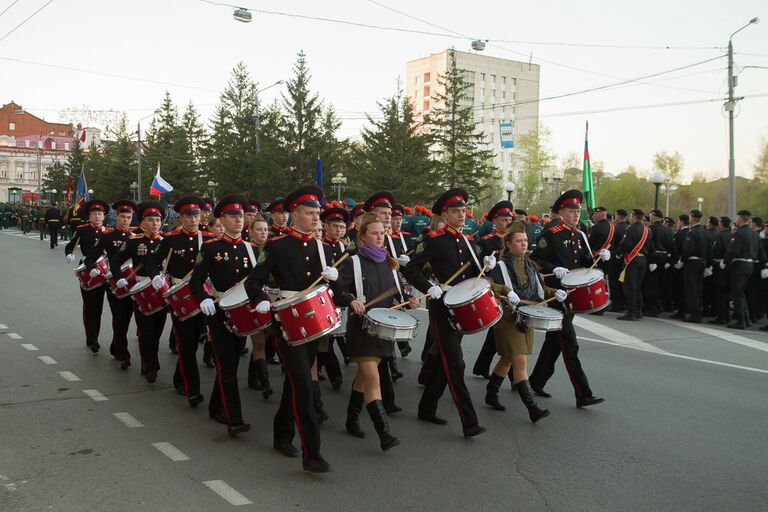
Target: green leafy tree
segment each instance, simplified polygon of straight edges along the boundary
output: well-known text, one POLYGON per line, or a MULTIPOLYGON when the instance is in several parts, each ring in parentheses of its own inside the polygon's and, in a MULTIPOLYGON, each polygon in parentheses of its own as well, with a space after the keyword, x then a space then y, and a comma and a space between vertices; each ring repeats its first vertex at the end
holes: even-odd
POLYGON ((519 169, 519 178, 515 194, 520 207, 526 208, 532 205, 541 187, 542 177, 554 163, 555 157, 547 147, 550 131, 542 125, 538 130, 533 130, 517 137, 517 151, 515 155, 515 159, 519 169))
POLYGON ((494 194, 493 187, 497 184, 498 174, 492 163, 494 154, 481 132, 477 131, 473 118, 472 103, 466 100, 468 90, 472 86, 465 81, 462 70, 457 67, 455 54, 452 49, 449 53, 449 64, 446 74, 438 76, 438 87, 432 99, 433 108, 424 121, 429 127, 433 143, 433 155, 437 163, 432 185, 438 188, 463 187, 468 191, 472 202, 481 203, 487 198, 494 194))
POLYGON ((672 155, 666 152, 659 152, 654 155, 653 162, 654 166, 665 174, 670 179, 672 183, 679 183, 680 178, 684 165, 684 160, 682 156, 679 152, 675 151, 672 155))

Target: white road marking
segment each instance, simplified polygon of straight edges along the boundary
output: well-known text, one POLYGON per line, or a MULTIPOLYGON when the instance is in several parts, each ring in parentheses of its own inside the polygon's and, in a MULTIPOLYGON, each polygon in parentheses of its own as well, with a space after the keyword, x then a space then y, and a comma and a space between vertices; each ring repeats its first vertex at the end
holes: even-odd
POLYGON ((659 319, 657 320, 677 325, 681 327, 714 337, 722 339, 729 342, 753 348, 761 351, 768 352, 768 343, 758 341, 725 330, 707 327, 696 324, 675 322, 664 319, 659 319))
POLYGON ((112 414, 129 428, 137 428, 144 427, 144 425, 130 414, 126 412, 118 412, 112 414))
POLYGON ((12 339, 17 340, 23 339, 21 335, 20 335, 16 333, 12 332, 10 333, 6 333, 8 337, 12 339))
POLYGON ((589 331, 599 336, 613 341, 615 345, 638 350, 662 354, 667 354, 668 352, 638 338, 627 334, 612 328, 577 315, 573 320, 573 324, 589 331))
POLYGON ((0 324, 0 330, 4 330, 9 328, 8 327, 6 324, 0 324))
POLYGON ((90 389, 86 389, 82 392, 91 398, 95 401, 106 401, 109 399, 97 390, 90 389))
POLYGON ((166 442, 159 442, 151 444, 159 451, 175 462, 182 461, 190 460, 190 458, 170 443, 166 442))
POLYGON ((36 345, 24 343, 26 344, 21 344, 22 347, 29 351, 36 351, 40 350, 35 346, 36 345))
POLYGON ((49 356, 38 356, 38 359, 45 363, 46 364, 52 365, 54 364, 58 364, 56 360, 49 356))
MULTIPOLYGON (((768 374, 768 370, 744 366, 706 359, 661 351, 656 353, 663 356, 699 362, 715 365, 727 367, 759 373, 768 374)), ((578 340, 585 340, 608 345, 648 352, 642 348, 638 348, 633 346, 617 343, 606 340, 580 336, 578 336, 578 340)))
POLYGON ((222 480, 212 480, 203 482, 204 485, 216 493, 231 504, 236 506, 253 504, 253 502, 241 494, 222 480))
POLYGON ((72 382, 82 381, 81 380, 77 375, 72 372, 68 371, 62 371, 57 373, 67 381, 72 382))

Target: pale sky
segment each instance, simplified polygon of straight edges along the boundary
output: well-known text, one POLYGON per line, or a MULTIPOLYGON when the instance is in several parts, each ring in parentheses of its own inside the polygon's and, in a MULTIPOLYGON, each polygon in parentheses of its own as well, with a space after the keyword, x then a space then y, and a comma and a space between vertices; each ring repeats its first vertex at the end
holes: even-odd
MULTIPOLYGON (((344 121, 341 135, 356 137, 363 123, 364 112, 377 113, 376 102, 394 93, 398 76, 405 77, 405 62, 451 47, 468 51, 469 39, 378 30, 291 17, 254 13, 251 24, 234 21, 231 8, 198 1, 142 0, 55 0, 8 37, 7 33, 49 0, 19 0, 0 16, 0 102, 14 101, 47 120, 58 122, 61 110, 74 107, 126 111, 133 125, 158 107, 166 89, 181 108, 191 99, 207 121, 234 65, 243 60, 262 88, 290 76, 297 51, 305 49, 313 77, 312 88, 335 107, 344 121), (47 67, 40 63, 163 82, 158 84, 47 67)), ((475 38, 512 41, 489 44, 484 54, 541 64, 541 98, 600 86, 686 66, 725 54, 725 50, 693 49, 689 47, 726 47, 729 35, 757 15, 762 22, 748 27, 734 37, 736 71, 740 73, 736 96, 766 95, 741 101, 736 120, 736 174, 749 177, 763 137, 768 137, 768 69, 745 69, 744 65, 768 67, 768 2, 755 0, 718 1, 705 0, 625 2, 597 1, 484 2, 380 0, 382 4, 444 28, 435 28, 365 0, 314 1, 236 0, 244 7, 440 33, 448 30, 475 38), (580 47, 575 44, 687 47, 673 50, 580 47), (540 45, 532 42, 566 43, 570 45, 540 45)), ((551 148, 560 158, 570 151, 583 152, 584 121, 589 120, 591 160, 602 160, 609 172, 618 172, 630 165, 649 171, 655 151, 678 151, 684 156, 686 176, 701 172, 710 177, 727 176, 728 124, 720 102, 605 112, 594 111, 722 98, 727 90, 725 57, 651 79, 656 85, 638 84, 540 102, 541 119, 552 131, 551 148)), ((282 85, 263 92, 265 102, 279 95, 282 85)), ((0 0, 1 14, 14 0, 0 0)))

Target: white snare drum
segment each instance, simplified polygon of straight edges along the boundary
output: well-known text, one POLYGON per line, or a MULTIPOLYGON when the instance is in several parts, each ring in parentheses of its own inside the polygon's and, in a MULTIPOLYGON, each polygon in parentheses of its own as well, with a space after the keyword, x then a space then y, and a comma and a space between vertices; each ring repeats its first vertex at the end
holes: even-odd
POLYGON ((545 332, 561 330, 562 326, 563 314, 558 310, 544 306, 526 305, 517 308, 516 313, 516 321, 524 325, 529 328, 545 332))
POLYGON ((419 321, 415 318, 407 313, 399 310, 393 310, 382 308, 375 308, 368 311, 363 318, 363 329, 370 335, 377 338, 389 341, 410 341, 416 336, 418 329, 419 321))

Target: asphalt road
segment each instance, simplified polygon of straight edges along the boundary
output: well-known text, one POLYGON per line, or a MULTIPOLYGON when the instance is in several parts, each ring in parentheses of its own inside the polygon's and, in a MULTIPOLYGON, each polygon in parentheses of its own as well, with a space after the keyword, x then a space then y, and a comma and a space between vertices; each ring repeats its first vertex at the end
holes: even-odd
MULTIPOLYGON (((208 419, 205 405, 192 410, 170 385, 175 357, 161 344, 161 371, 157 383, 149 386, 139 374, 137 364, 123 372, 104 350, 95 356, 85 349, 77 283, 63 256, 63 246, 51 251, 46 243, 11 230, 0 233, 0 511, 126 511, 229 510, 233 505, 252 510, 519 510, 534 511, 767 510, 768 500, 768 334, 754 330, 740 332, 657 319, 625 324, 610 314, 577 318, 582 361, 596 394, 606 397, 606 403, 584 410, 576 408, 572 389, 561 362, 547 388, 555 397, 539 401, 553 413, 536 425, 531 424, 520 401, 505 383, 501 397, 508 411, 496 412, 483 405, 485 380, 471 376, 466 378, 487 434, 465 441, 455 408, 446 394, 438 412, 449 420, 448 426, 435 426, 415 420, 420 388, 416 383, 422 337, 417 338, 413 355, 399 363, 407 377, 397 383, 398 402, 406 410, 392 417, 392 429, 403 444, 382 454, 368 416, 361 416, 367 439, 355 439, 344 432, 346 402, 354 368, 345 369, 345 384, 338 393, 323 382, 323 398, 331 418, 323 427, 323 454, 335 467, 331 474, 313 475, 303 472, 297 459, 286 459, 271 449, 272 425, 282 380, 277 367, 269 367, 278 392, 267 402, 245 385, 246 365, 240 365, 244 416, 255 428, 237 439, 229 438, 223 426, 208 419)), ((471 365, 482 341, 478 335, 464 339, 466 361, 471 365)), ((109 346, 110 314, 105 303, 101 347, 109 346)), ((214 371, 201 368, 207 401, 214 371)))

